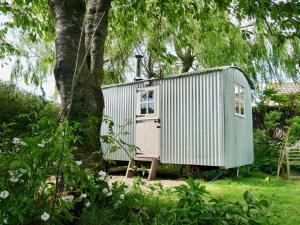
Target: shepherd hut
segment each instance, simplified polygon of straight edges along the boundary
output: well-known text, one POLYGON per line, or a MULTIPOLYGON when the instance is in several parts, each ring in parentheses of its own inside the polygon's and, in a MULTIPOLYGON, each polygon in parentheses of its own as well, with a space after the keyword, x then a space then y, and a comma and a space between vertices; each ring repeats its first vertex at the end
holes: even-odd
MULTIPOLYGON (((124 136, 123 140, 130 144, 136 144, 141 150, 131 157, 136 160, 152 161, 152 169, 156 167, 158 161, 164 164, 180 164, 210 166, 225 168, 232 168, 252 164, 254 158, 253 151, 252 112, 251 94, 252 84, 242 70, 234 66, 226 66, 152 79, 141 79, 140 74, 140 69, 138 65, 137 76, 134 82, 112 85, 103 87, 105 103, 105 115, 109 116, 116 124, 120 124, 129 119, 133 122, 127 127, 128 135, 124 136)), ((108 153, 106 157, 115 160, 129 161, 130 157, 123 150, 113 153, 108 153)), ((129 162, 127 174, 129 176, 131 167, 129 162)), ((106 133, 105 125, 101 132, 106 133)), ((155 177, 155 171, 151 176, 155 177)))

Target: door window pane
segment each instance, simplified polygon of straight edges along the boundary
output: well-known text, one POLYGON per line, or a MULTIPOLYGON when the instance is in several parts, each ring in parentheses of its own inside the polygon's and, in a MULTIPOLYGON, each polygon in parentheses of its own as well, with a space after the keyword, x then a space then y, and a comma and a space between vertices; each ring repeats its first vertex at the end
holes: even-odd
POLYGON ((154 101, 154 90, 150 90, 149 92, 148 90, 148 101, 154 101))
POLYGON ((147 114, 147 103, 142 103, 141 106, 141 114, 147 114))
POLYGON ((153 114, 155 112, 154 103, 153 101, 152 103, 148 103, 148 114, 153 114))
POLYGON ((147 92, 143 91, 141 93, 141 102, 146 102, 147 100, 147 92))

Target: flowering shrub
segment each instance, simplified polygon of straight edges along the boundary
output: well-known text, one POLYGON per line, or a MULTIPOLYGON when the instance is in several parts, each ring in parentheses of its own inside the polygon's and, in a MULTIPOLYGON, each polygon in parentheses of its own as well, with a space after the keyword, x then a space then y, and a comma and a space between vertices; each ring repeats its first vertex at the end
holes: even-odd
POLYGON ((114 183, 110 185, 108 183, 110 177, 103 171, 96 172, 81 168, 81 161, 74 161, 72 153, 75 149, 71 146, 76 140, 73 128, 64 123, 49 132, 40 132, 37 134, 39 130, 33 130, 32 134, 22 137, 14 137, 10 142, 6 142, 1 146, 0 165, 0 224, 41 224, 46 223, 65 224, 69 221, 77 221, 81 213, 87 210, 93 206, 99 207, 114 208, 121 204, 125 197, 125 185, 120 183, 114 183))

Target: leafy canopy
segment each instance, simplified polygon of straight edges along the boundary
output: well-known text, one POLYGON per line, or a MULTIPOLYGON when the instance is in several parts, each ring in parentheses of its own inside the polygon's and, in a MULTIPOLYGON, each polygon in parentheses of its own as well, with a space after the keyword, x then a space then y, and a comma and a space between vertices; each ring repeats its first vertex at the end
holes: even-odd
MULTIPOLYGON (((156 71, 163 67, 165 74, 178 73, 185 65, 189 69, 195 69, 234 64, 239 66, 243 69, 255 80, 260 80, 259 74, 264 80, 279 79, 286 75, 295 79, 299 73, 300 46, 299 41, 299 17, 300 6, 298 1, 279 1, 274 2, 269 0, 255 1, 215 0, 198 1, 186 0, 181 1, 163 0, 140 1, 136 0, 127 1, 123 0, 114 0, 110 13, 109 29, 105 52, 105 83, 124 81, 126 73, 132 72, 132 54, 141 53, 145 55, 144 66, 148 76, 157 76, 156 71)), ((28 78, 38 84, 38 78, 45 74, 51 74, 53 67, 44 65, 54 64, 54 43, 55 33, 53 19, 48 7, 46 0, 13 0, 11 1, 0 1, 0 11, 7 20, 0 25, 0 57, 14 55, 28 59, 22 69, 16 70, 20 74, 27 74, 28 78), (34 58, 29 52, 34 49, 40 49, 42 46, 50 46, 51 51, 40 52, 34 58), (16 34, 14 38, 8 39, 8 32, 16 34), (21 40, 21 45, 14 44, 16 39, 21 40), (21 46, 25 45, 30 46, 28 50, 21 46), (52 52, 50 56, 46 53, 52 52)))

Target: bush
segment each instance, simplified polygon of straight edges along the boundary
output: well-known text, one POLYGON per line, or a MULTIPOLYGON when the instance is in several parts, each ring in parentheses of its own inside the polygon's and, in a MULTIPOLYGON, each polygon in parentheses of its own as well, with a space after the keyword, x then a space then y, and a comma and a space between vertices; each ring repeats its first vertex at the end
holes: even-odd
POLYGON ((296 115, 300 115, 300 108, 298 103, 300 102, 300 93, 292 94, 278 94, 274 89, 266 89, 261 98, 261 101, 258 105, 255 112, 259 118, 255 118, 256 122, 260 120, 260 124, 254 131, 254 150, 255 158, 254 167, 264 172, 271 174, 276 174, 279 157, 279 154, 286 136, 289 130, 288 144, 293 144, 300 139, 300 118, 296 115), (273 106, 268 105, 269 102, 274 102, 273 106))
POLYGON ((66 123, 61 124, 57 127, 53 126, 47 126, 53 122, 41 116, 34 124, 30 124, 30 133, 24 134, 20 137, 15 137, 9 140, 9 137, 2 136, 0 139, 1 144, 0 163, 0 223, 9 224, 43 224, 46 222, 49 224, 69 224, 69 222, 76 222, 84 211, 96 206, 108 209, 112 209, 123 201, 125 185, 120 183, 108 184, 109 176, 103 171, 98 172, 94 171, 86 170, 80 168, 81 162, 73 160, 74 142, 76 141, 75 130, 66 123))

